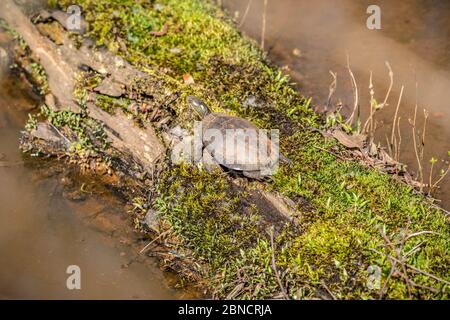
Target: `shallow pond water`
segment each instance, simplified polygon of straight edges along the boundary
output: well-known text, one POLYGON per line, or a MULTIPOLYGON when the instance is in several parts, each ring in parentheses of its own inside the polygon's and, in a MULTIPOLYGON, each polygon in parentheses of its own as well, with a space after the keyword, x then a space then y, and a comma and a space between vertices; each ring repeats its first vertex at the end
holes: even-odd
POLYGON ((137 253, 134 247, 143 247, 146 243, 139 239, 130 226, 125 205, 109 189, 98 190, 95 180, 86 178, 83 187, 86 193, 79 197, 67 196, 80 189, 81 179, 68 170, 62 162, 38 160, 23 156, 19 150, 19 135, 24 126, 29 110, 37 105, 34 95, 23 82, 10 76, 7 67, 0 71, 0 254, 1 258, 0 277, 0 299, 169 299, 193 297, 184 291, 172 289, 176 281, 175 276, 161 271, 156 261, 152 258, 135 259, 137 253), (69 290, 65 284, 69 276, 66 272, 69 265, 79 266, 81 273, 81 290, 69 290))
MULTIPOLYGON (((389 86, 389 75, 384 61, 389 61, 394 73, 394 86, 387 106, 376 115, 379 128, 376 133, 376 140, 385 146, 386 135, 390 136, 394 114, 401 86, 405 86, 399 112, 402 140, 400 150, 400 161, 406 163, 412 171, 417 171, 417 163, 413 145, 412 130, 408 120, 413 118, 417 95, 418 107, 417 127, 422 129, 424 108, 429 112, 425 143, 424 160, 424 174, 428 182, 430 157, 440 159, 435 168, 446 168, 449 157, 447 153, 450 148, 450 2, 446 0, 435 0, 375 1, 381 10, 381 30, 369 30, 365 24, 369 15, 366 11, 373 1, 286 0, 278 1, 267 0, 265 47, 274 62, 285 68, 297 84, 301 93, 312 97, 314 105, 320 107, 326 105, 331 79, 329 69, 337 73, 337 90, 333 97, 334 103, 341 100, 346 112, 353 103, 353 93, 347 68, 347 54, 358 85, 362 118, 366 119, 369 109, 369 77, 372 70, 375 97, 379 102, 383 101, 389 86)), ((236 19, 242 31, 260 43, 262 31, 263 0, 223 0, 221 4, 233 14, 239 12, 236 19)), ((438 197, 446 208, 450 208, 450 175, 442 183, 438 197)))

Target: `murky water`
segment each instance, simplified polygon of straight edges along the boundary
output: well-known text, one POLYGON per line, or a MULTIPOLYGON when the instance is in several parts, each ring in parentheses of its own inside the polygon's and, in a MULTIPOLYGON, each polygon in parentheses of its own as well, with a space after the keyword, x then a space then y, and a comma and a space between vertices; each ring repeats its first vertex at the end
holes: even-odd
MULTIPOLYGON (((334 103, 341 99, 344 105, 353 106, 353 95, 347 68, 347 53, 358 85, 362 117, 366 118, 369 110, 369 77, 372 70, 376 99, 380 102, 384 100, 389 84, 389 79, 385 61, 389 61, 394 73, 394 84, 388 106, 375 116, 380 125, 375 139, 385 145, 386 135, 390 136, 394 114, 401 86, 405 86, 399 114, 402 139, 400 159, 413 170, 418 169, 412 141, 412 130, 408 120, 413 117, 417 92, 418 102, 418 128, 423 124, 423 108, 429 111, 424 157, 425 161, 425 176, 428 181, 429 159, 433 157, 446 161, 450 160, 447 154, 450 148, 450 2, 446 0, 433 0, 375 1, 381 10, 381 30, 369 30, 366 26, 367 14, 366 9, 374 1, 358 0, 331 1, 327 0, 288 0, 276 1, 268 0, 266 23, 265 47, 273 60, 281 66, 288 66, 290 74, 297 83, 300 91, 305 95, 313 97, 313 103, 317 106, 326 105, 331 79, 329 69, 338 74, 338 83, 334 103), (416 92, 416 79, 419 87, 416 92)), ((261 40, 263 0, 222 0, 223 5, 231 12, 240 12, 237 20, 246 34, 258 41, 261 40), (249 3, 247 18, 242 19, 249 3)), ((442 182, 439 196, 445 207, 450 208, 450 176, 442 182)), ((446 168, 446 164, 439 160, 437 167, 446 168)))
MULTIPOLYGON (((0 275, 0 299, 167 299, 191 297, 181 290, 171 289, 175 277, 162 272, 153 258, 142 258, 130 263, 137 254, 135 247, 143 247, 146 243, 138 240, 131 226, 123 203, 108 190, 97 187, 95 180, 76 177, 74 173, 62 168, 62 162, 35 160, 23 156, 18 148, 20 131, 25 123, 28 111, 37 104, 33 95, 20 80, 10 77, 7 68, 1 68, 0 73, 0 275), (69 265, 78 265, 81 270, 81 290, 67 290, 66 281, 70 274, 65 273, 69 265), (81 202, 66 195, 81 189, 80 182, 84 183, 81 202)), ((0 48, 5 44, 0 41, 0 48)))

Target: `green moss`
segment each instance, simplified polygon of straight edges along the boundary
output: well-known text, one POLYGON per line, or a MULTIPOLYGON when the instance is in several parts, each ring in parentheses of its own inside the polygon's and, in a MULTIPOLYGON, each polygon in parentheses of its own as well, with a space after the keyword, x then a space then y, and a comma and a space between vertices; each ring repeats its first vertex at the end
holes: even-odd
POLYGON ((87 116, 85 113, 78 113, 67 110, 63 110, 53 111, 44 104, 41 108, 41 115, 47 118, 48 121, 57 128, 64 129, 69 129, 69 133, 75 136, 68 138, 72 142, 69 151, 77 153, 96 152, 101 152, 109 148, 109 140, 107 135, 103 128, 102 124, 96 120, 87 116))
MULTIPOLYGON (((144 71, 155 74, 157 69, 168 70, 166 81, 183 96, 194 94, 205 100, 214 110, 236 114, 249 119, 261 127, 280 129, 281 151, 293 161, 292 165, 282 164, 269 187, 286 195, 297 202, 301 215, 295 228, 286 227, 275 237, 276 264, 289 295, 298 298, 329 295, 328 289, 338 298, 379 298, 380 289, 372 290, 367 286, 369 265, 381 268, 381 286, 387 279, 392 267, 385 254, 397 254, 394 249, 402 239, 402 234, 429 231, 435 232, 411 237, 397 251, 403 254, 416 247, 420 248, 405 256, 405 263, 449 281, 450 245, 450 230, 445 216, 409 187, 384 174, 351 161, 343 161, 322 149, 340 153, 343 148, 306 128, 319 125, 319 118, 310 107, 311 100, 301 96, 291 85, 288 77, 271 65, 256 44, 242 36, 227 17, 207 0, 162 0, 157 3, 147 0, 79 0, 89 25, 88 35, 96 39, 98 45, 104 45, 144 71), (186 72, 193 76, 195 83, 191 87, 180 82, 186 72), (149 32, 163 29, 164 23, 169 26, 165 36, 152 36, 149 32), (245 101, 251 97, 257 101, 257 106, 245 106, 245 101), (380 230, 384 230, 393 246, 387 246, 380 230), (309 202, 310 210, 302 210, 303 201, 309 202)), ((258 223, 259 215, 242 211, 242 190, 233 189, 231 181, 223 176, 181 166, 166 172, 159 184, 159 195, 155 205, 196 258, 205 266, 204 277, 210 280, 210 287, 216 296, 225 297, 242 283, 241 290, 234 296, 242 298, 269 298, 281 292, 271 265, 272 248, 267 233, 258 223)), ((384 298, 408 298, 410 293, 413 298, 448 298, 450 288, 442 282, 408 268, 407 275, 416 285, 409 288, 404 278, 395 275, 388 280, 384 298), (437 288, 436 292, 425 287, 437 288)), ((182 104, 176 114, 181 118, 185 110, 182 104)), ((71 5, 70 1, 61 0, 61 6, 71 5)))
POLYGON ((31 77, 33 78, 33 81, 39 89, 39 93, 44 96, 44 95, 48 93, 49 87, 47 75, 44 68, 43 68, 41 64, 34 62, 33 62, 28 65, 31 77))

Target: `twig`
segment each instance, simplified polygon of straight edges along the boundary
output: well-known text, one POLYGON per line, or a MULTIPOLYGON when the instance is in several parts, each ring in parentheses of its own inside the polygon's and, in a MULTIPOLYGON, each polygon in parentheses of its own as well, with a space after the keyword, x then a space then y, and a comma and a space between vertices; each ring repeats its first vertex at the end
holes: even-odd
MULTIPOLYGON (((432 274, 417 268, 409 264, 406 264, 405 262, 405 266, 412 270, 417 271, 415 272, 420 273, 429 277, 439 282, 441 282, 445 284, 450 285, 450 282, 443 279, 432 274)), ((393 259, 398 261, 397 259, 393 258, 393 259)))
POLYGON ((59 129, 50 122, 49 121, 50 126, 62 137, 70 144, 71 142, 71 140, 67 138, 64 134, 61 133, 59 129))
POLYGON ((160 233, 156 238, 151 241, 142 249, 140 249, 142 250, 138 253, 141 254, 155 242, 160 239, 163 235, 167 234, 170 230, 167 230, 167 231, 160 233))
POLYGON ((432 186, 431 188, 433 189, 438 186, 441 181, 445 178, 450 171, 450 163, 447 169, 440 177, 432 186))
POLYGON ((242 26, 244 23, 246 19, 253 0, 249 0, 243 16, 240 23, 239 22, 238 28, 242 27, 242 26))
POLYGON ((432 184, 433 174, 433 170, 435 163, 434 158, 432 158, 430 169, 429 178, 429 191, 430 195, 432 191, 432 184))
POLYGON ((336 296, 335 296, 325 283, 322 281, 321 283, 322 285, 330 295, 331 296, 333 300, 337 300, 336 296))
POLYGON ((315 145, 313 145, 313 147, 326 152, 338 158, 343 161, 346 161, 346 159, 334 153, 329 150, 325 149, 315 145))
POLYGON ((395 159, 396 147, 394 144, 395 129, 397 121, 398 113, 402 98, 404 87, 403 85, 401 88, 401 89, 397 105, 394 116, 394 119, 391 134, 391 138, 390 142, 392 147, 393 147, 393 152, 394 152, 393 156, 395 159))
POLYGON ((370 70, 369 90, 370 96, 371 97, 370 102, 370 117, 369 115, 370 123, 369 130, 371 138, 371 141, 369 142, 372 142, 373 126, 373 119, 374 109, 377 106, 373 105, 374 100, 375 102, 374 95, 374 88, 372 80, 373 73, 370 70))
POLYGON ((276 277, 278 283, 281 289, 283 295, 286 300, 289 300, 289 297, 283 285, 281 280, 276 266, 275 253, 274 241, 273 237, 274 231, 273 225, 269 233, 270 234, 270 238, 272 251, 272 267, 276 277))
POLYGON ((354 96, 354 104, 351 116, 349 118, 346 122, 348 124, 352 124, 354 116, 358 106, 359 102, 359 97, 357 83, 353 73, 350 67, 349 56, 347 53, 347 68, 350 76, 352 87, 353 92, 354 96))
POLYGON ((424 242, 420 242, 420 243, 413 247, 413 248, 403 255, 404 258, 406 258, 417 251, 424 242))
MULTIPOLYGON (((391 67, 389 63, 389 62, 386 61, 385 64, 389 71, 390 83, 389 87, 384 100, 382 104, 377 105, 375 109, 378 110, 386 106, 387 105, 387 101, 390 95, 393 85, 393 77, 394 75, 391 67)), ((372 120, 374 113, 366 120, 362 131, 367 133, 367 128, 372 120)), ((375 130, 376 129, 372 130, 375 131, 375 130)))
POLYGON ((262 21, 261 41, 261 49, 264 50, 265 41, 266 25, 266 20, 267 8, 268 0, 264 0, 263 14, 262 21))
MULTIPOLYGON (((406 264, 404 265, 410 269, 427 276, 439 282, 441 282, 445 284, 450 285, 450 282, 443 279, 427 272, 417 268, 409 264, 404 263, 406 264)), ((395 261, 396 262, 400 263, 402 262, 398 259, 389 255, 390 254, 384 254, 376 249, 370 248, 370 250, 381 255, 385 255, 386 257, 391 259, 395 261)))
POLYGON ((329 71, 330 74, 333 78, 333 80, 329 87, 329 93, 327 101, 327 109, 330 107, 331 103, 331 99, 336 90, 337 86, 337 73, 333 73, 330 69, 329 71))
POLYGON ((418 178, 420 181, 420 192, 422 192, 423 188, 423 169, 419 151, 416 139, 416 122, 417 118, 418 100, 417 96, 418 90, 418 83, 416 80, 416 100, 414 112, 413 122, 409 121, 412 127, 413 141, 415 154, 418 165, 419 174, 418 178))
POLYGON ((396 161, 400 162, 400 151, 402 139, 400 125, 400 121, 401 117, 399 117, 397 122, 397 126, 398 140, 399 138, 397 145, 396 161))
MULTIPOLYGON (((426 134, 427 122, 428 117, 428 113, 425 108, 424 111, 424 123, 423 128, 421 145, 420 154, 420 160, 423 165, 424 155, 426 134)), ((423 185, 423 182, 424 177, 421 178, 423 178, 421 182, 422 182, 423 185)))
POLYGON ((405 242, 406 241, 413 237, 422 235, 427 234, 432 234, 442 236, 442 235, 436 232, 430 231, 419 231, 421 232, 417 232, 409 235, 405 238, 405 242))

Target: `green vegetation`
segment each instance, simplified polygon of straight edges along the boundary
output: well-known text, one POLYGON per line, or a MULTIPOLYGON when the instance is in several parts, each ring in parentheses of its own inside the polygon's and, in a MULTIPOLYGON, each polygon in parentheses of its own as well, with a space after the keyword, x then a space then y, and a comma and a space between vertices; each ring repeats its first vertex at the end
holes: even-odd
POLYGON ((49 122, 57 128, 64 129, 68 129, 69 140, 72 142, 69 151, 79 154, 88 152, 95 152, 104 150, 109 147, 109 143, 107 135, 104 131, 101 123, 89 117, 84 113, 77 113, 67 110, 54 111, 45 105, 42 105, 40 115, 46 117, 49 122))
MULTIPOLYGON (((0 19, 0 28, 6 31, 17 42, 19 50, 21 50, 20 55, 26 56, 29 59, 24 59, 22 67, 26 72, 30 80, 33 84, 39 91, 38 93, 43 96, 47 93, 49 88, 47 75, 43 67, 37 62, 33 60, 30 56, 31 51, 24 39, 2 19, 0 19)), ((14 67, 17 65, 13 65, 14 67)))
MULTIPOLYGON (((215 110, 236 114, 249 119, 261 127, 280 129, 281 151, 294 162, 282 165, 269 187, 289 197, 296 202, 300 216, 295 223, 276 232, 273 247, 270 240, 270 226, 260 223, 262 212, 243 210, 246 191, 235 188, 230 177, 217 173, 208 173, 196 167, 174 166, 164 173, 158 184, 159 197, 152 203, 201 265, 200 272, 212 294, 217 297, 254 298, 267 298, 278 296, 284 289, 291 298, 323 297, 350 298, 449 298, 450 232, 446 216, 410 187, 385 174, 350 161, 343 161, 334 155, 343 151, 342 147, 306 128, 320 126, 319 118, 311 109, 310 102, 293 89, 287 76, 270 64, 255 44, 241 35, 227 17, 210 2, 198 0, 162 0, 157 2, 148 0, 79 0, 89 25, 88 35, 96 39, 98 45, 104 45, 142 70, 153 74, 155 69, 165 69, 167 81, 183 96, 194 94, 205 100, 215 110), (380 288, 372 290, 368 286, 370 266, 381 268, 380 288), (182 83, 182 75, 191 74, 196 84, 189 86, 182 83), (149 32, 162 30, 167 23, 168 34, 153 37, 149 32), (256 98, 257 106, 244 106, 249 97, 256 98), (271 264, 274 257, 276 261, 276 268, 271 264)), ((63 7, 70 5, 71 1, 63 0, 57 3, 63 7)), ((186 111, 182 105, 177 112, 180 119, 186 111)), ((78 126, 71 120, 63 123, 78 126)))
POLYGON ((35 62, 31 62, 28 66, 29 68, 30 74, 37 87, 39 88, 39 92, 43 97, 48 91, 49 87, 48 82, 47 75, 44 68, 40 64, 35 62))

